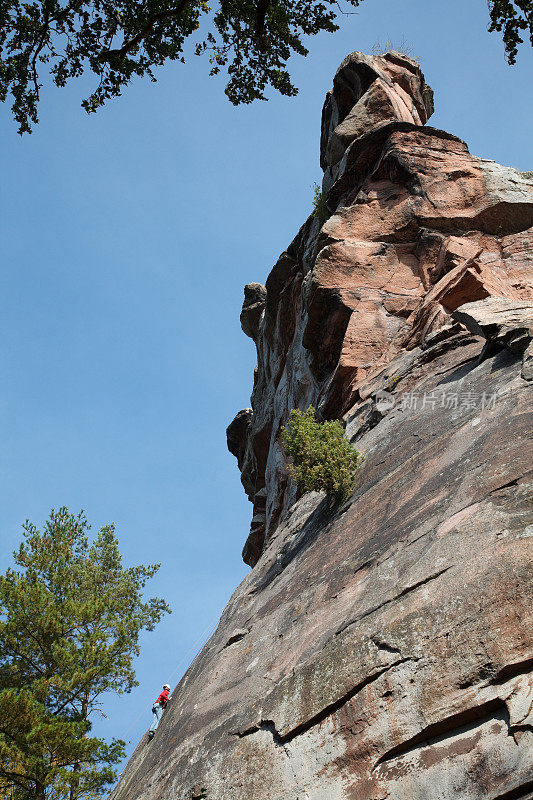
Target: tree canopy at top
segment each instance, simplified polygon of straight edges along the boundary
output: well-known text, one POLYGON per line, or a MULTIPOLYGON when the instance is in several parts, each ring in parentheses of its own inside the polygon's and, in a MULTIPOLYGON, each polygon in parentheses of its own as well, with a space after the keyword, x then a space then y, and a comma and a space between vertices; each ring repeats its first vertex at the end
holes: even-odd
MULTIPOLYGON (((202 17, 213 10, 212 29, 196 47, 197 54, 208 53, 211 75, 226 69, 228 78, 225 91, 232 104, 249 103, 256 99, 265 99, 264 90, 269 86, 288 96, 297 94, 287 69, 287 62, 292 53, 308 55, 301 37, 338 30, 336 19, 343 11, 338 0, 223 0, 212 10, 204 0, 3 0, 0 4, 0 98, 3 102, 11 94, 13 112, 20 133, 29 132, 38 119, 39 91, 42 85, 42 74, 48 70, 54 83, 59 87, 89 71, 95 75, 95 89, 81 104, 87 112, 93 112, 108 99, 118 95, 134 76, 148 76, 155 81, 153 69, 169 60, 182 60, 185 40, 197 31, 202 17)), ((533 0, 488 0, 491 31, 501 31, 509 64, 514 62, 525 30, 533 45, 533 0)), ((363 0, 345 0, 348 6, 358 6, 363 0)))

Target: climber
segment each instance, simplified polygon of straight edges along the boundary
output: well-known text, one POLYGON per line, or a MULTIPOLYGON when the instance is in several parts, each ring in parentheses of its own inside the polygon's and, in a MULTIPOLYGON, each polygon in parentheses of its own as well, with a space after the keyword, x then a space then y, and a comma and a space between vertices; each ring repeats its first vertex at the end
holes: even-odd
POLYGON ((153 721, 148 732, 149 739, 152 739, 158 726, 164 710, 168 702, 172 698, 169 694, 170 688, 169 684, 164 684, 162 691, 154 702, 152 709, 153 717, 153 721))

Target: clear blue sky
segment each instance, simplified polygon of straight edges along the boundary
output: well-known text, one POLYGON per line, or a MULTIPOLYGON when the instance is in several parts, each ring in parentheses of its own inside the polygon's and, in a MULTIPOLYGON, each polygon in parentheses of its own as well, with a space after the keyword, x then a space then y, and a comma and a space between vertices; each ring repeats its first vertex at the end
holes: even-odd
POLYGON ((88 118, 78 105, 85 86, 45 90, 40 123, 33 135, 20 139, 5 107, 1 137, 1 351, 0 355, 2 571, 8 564, 26 517, 40 525, 52 507, 83 508, 95 527, 114 520, 127 564, 162 561, 152 592, 165 596, 175 610, 144 642, 137 668, 140 687, 127 697, 106 702, 107 719, 96 725, 100 735, 127 735, 134 745, 149 723, 151 700, 204 629, 215 618, 246 571, 240 556, 251 516, 233 457, 226 451, 225 429, 235 412, 249 404, 255 358, 253 343, 240 332, 239 317, 244 283, 263 280, 310 211, 313 181, 320 180, 318 157, 321 106, 339 62, 350 50, 370 51, 375 40, 409 40, 435 93, 437 110, 430 123, 464 137, 473 153, 525 170, 533 169, 531 84, 533 60, 530 48, 522 48, 516 67, 507 67, 499 34, 488 34, 486 0, 365 0, 356 16, 343 17, 339 33, 313 39, 308 59, 294 58, 291 70, 301 93, 292 100, 273 95, 270 102, 235 108, 224 98, 222 80, 209 78, 207 60, 192 57, 187 65, 173 64, 161 70, 159 82, 139 81, 97 114, 88 118), (145 706, 146 714, 128 730, 145 706))

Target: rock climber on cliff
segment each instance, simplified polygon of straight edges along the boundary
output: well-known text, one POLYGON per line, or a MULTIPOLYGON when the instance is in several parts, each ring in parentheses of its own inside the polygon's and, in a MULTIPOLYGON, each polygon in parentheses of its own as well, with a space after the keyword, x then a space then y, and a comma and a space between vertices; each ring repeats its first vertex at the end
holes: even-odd
POLYGON ((170 690, 169 684, 164 684, 161 692, 155 701, 152 708, 153 717, 153 721, 148 732, 149 739, 152 739, 158 726, 164 710, 168 702, 172 698, 169 694, 170 690))

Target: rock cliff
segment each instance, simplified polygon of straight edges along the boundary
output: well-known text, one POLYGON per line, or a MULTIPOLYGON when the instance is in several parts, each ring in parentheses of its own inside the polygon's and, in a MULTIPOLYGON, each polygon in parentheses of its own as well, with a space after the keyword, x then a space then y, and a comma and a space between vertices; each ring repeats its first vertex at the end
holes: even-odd
POLYGON ((433 110, 432 93, 416 63, 396 52, 377 58, 354 52, 342 62, 324 104, 321 136, 322 194, 319 205, 273 268, 265 284, 248 284, 240 322, 258 348, 251 407, 240 412, 228 428, 228 446, 237 458, 244 487, 253 504, 253 518, 243 557, 253 568, 224 609, 218 628, 181 681, 152 743, 142 739, 113 795, 113 800, 432 800, 505 800, 533 798, 533 708, 531 436, 530 400, 533 369, 533 180, 517 171, 471 155, 464 141, 426 124, 433 110), (365 458, 352 498, 340 509, 316 492, 299 497, 288 478, 278 438, 291 409, 315 405, 321 418, 339 418, 365 458))

